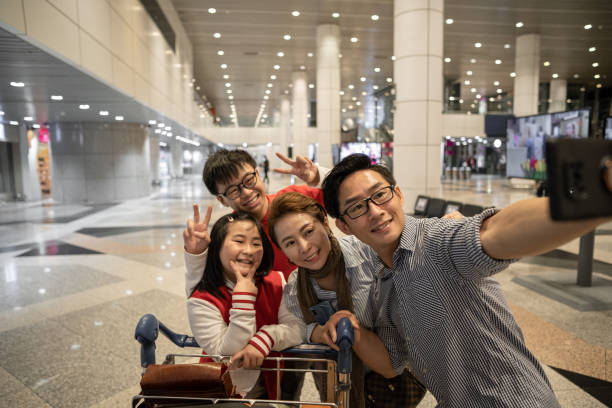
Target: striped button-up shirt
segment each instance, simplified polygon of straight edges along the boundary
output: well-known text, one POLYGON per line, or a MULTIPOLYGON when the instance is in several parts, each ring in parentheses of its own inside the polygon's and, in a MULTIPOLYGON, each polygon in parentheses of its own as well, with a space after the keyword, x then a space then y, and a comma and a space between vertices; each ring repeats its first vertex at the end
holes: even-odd
POLYGON ((549 382, 540 364, 526 347, 521 330, 514 318, 498 283, 490 276, 505 269, 511 262, 492 259, 483 251, 480 239, 480 227, 483 220, 495 213, 494 208, 474 217, 457 220, 441 219, 418 219, 407 217, 398 247, 394 253, 392 268, 387 268, 378 257, 368 268, 378 273, 373 294, 375 300, 375 324, 377 333, 388 348, 394 369, 399 373, 407 365, 436 398, 440 407, 559 407, 549 382), (397 327, 403 336, 395 337, 386 332, 388 327, 397 327))

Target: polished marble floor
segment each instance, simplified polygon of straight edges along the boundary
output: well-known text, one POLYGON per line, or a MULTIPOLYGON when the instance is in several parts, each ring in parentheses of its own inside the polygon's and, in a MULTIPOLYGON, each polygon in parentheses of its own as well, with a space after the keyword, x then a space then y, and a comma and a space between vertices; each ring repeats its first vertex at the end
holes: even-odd
MULTIPOLYGON (((181 232, 194 202, 214 205, 213 220, 228 211, 210 197, 198 177, 167 182, 149 197, 105 206, 59 205, 50 202, 0 204, 0 264, 4 279, 0 280, 0 406, 81 407, 127 407, 133 394, 137 393, 140 373, 138 344, 133 338, 135 324, 141 315, 151 312, 178 331, 189 332, 185 307, 181 232)), ((612 405, 612 223, 597 229, 593 286, 589 288, 575 287, 578 240, 544 256, 528 258, 516 263, 498 276, 530 348, 544 365, 563 407, 599 407, 612 405)), ((468 181, 443 183, 440 188, 425 194, 474 204, 502 206, 533 195, 532 189, 512 189, 506 180, 475 177, 468 181)), ((178 349, 162 338, 158 343, 157 356, 178 349)), ((276 189, 289 182, 284 176, 272 176, 270 190, 276 189)), ((420 407, 433 407, 436 403, 429 394, 420 407)), ((316 394, 310 386, 303 392, 309 400, 316 394)))

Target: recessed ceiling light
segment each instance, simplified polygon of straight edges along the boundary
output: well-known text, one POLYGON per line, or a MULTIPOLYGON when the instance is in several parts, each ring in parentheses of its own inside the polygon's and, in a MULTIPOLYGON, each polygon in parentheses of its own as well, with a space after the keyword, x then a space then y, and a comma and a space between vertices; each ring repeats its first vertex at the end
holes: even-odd
POLYGON ((33 117, 27 116, 25 118, 24 116, 24 121, 33 121, 33 117))
POLYGON ((11 81, 10 84, 11 86, 16 87, 23 87, 25 86, 24 82, 15 82, 11 81))
POLYGON ((296 17, 300 16, 300 12, 296 10, 292 11, 292 16, 296 17))
POLYGON ((9 121, 9 124, 12 125, 17 126, 19 123, 16 121, 9 121))
POLYGON ((454 22, 455 21, 451 18, 449 18, 445 20, 446 24, 453 24, 454 22))
POLYGON ((350 84, 348 85, 348 89, 352 89, 350 90, 354 89, 354 85, 350 84))
POLYGON ((229 79, 230 76, 228 74, 224 74, 223 77, 223 79, 229 79))
POLYGON ((516 77, 516 73, 515 72, 511 72, 510 75, 510 77, 514 77, 512 78, 516 77))
POLYGON ((361 104, 360 100, 359 102, 358 100, 356 103, 357 106, 360 106, 361 104))
POLYGON ((335 13, 332 13, 332 17, 335 18, 339 18, 340 16, 341 15, 337 12, 333 12, 335 13))
POLYGON ((595 79, 599 79, 600 78, 600 74, 595 74, 594 77, 595 79))
POLYGON ((470 58, 470 63, 474 64, 475 63, 478 61, 474 58, 472 58, 471 60, 470 58))
POLYGON ((476 94, 475 97, 476 99, 480 99, 481 98, 481 94, 476 94))
POLYGON ((0 116, 4 116, 4 111, 0 111, 0 116))
POLYGON ((524 26, 524 23, 522 22, 517 22, 515 25, 516 28, 520 28, 524 26))
POLYGON ((598 67, 599 66, 598 62, 593 62, 592 65, 594 67, 598 67))
POLYGON ((59 101, 63 100, 63 96, 59 95, 51 95, 51 97, 50 97, 52 100, 59 101))
POLYGON ((227 69, 227 64, 223 63, 225 64, 222 64, 220 65, 221 69, 227 69))
POLYGON ((273 84, 272 83, 268 83, 267 86, 269 88, 273 87, 273 84))
POLYGON ((214 8, 209 8, 208 11, 210 14, 214 14, 216 13, 216 9, 214 8))
POLYGON ((81 104, 80 106, 79 104, 79 109, 84 110, 86 110, 90 108, 90 105, 86 104, 81 104))
POLYGON ((476 88, 472 88, 469 90, 473 93, 476 93, 477 92, 476 88))
POLYGON ((277 76, 273 74, 274 75, 270 75, 270 79, 273 80, 274 80, 278 77, 277 76))
POLYGON ((378 85, 374 85, 373 88, 374 90, 378 90, 379 88, 379 86, 378 85))
POLYGON ((495 81, 493 82, 494 86, 499 86, 500 84, 500 82, 499 81, 495 81))
POLYGON ((389 78, 386 78, 386 80, 389 84, 390 83, 393 81, 391 77, 387 77, 389 78))
POLYGON ((172 129, 172 127, 171 126, 167 126, 163 128, 167 131, 173 130, 172 129))
POLYGON ((489 102, 494 102, 495 100, 495 98, 494 97, 490 97, 489 100, 489 102))
POLYGON ((361 95, 364 96, 366 96, 368 94, 364 91, 362 91, 361 95))
POLYGON ((273 68, 275 70, 279 70, 280 69, 280 65, 274 65, 273 68))
POLYGON ((229 90, 226 90, 227 95, 228 94, 232 94, 233 91, 231 89, 227 89, 229 90))
POLYGON ((352 97, 351 99, 352 101, 356 101, 357 99, 357 97, 352 97))
POLYGON ((445 59, 444 57, 444 62, 448 63, 451 62, 451 58, 450 57, 446 57, 445 59))
POLYGON ((300 70, 304 70, 307 68, 303 65, 301 65, 300 68, 300 70))
POLYGON ((503 90, 500 88, 499 88, 495 91, 499 94, 503 93, 503 90))
POLYGON ((495 62, 496 65, 502 64, 502 60, 500 59, 496 59, 495 62))
POLYGON ((590 24, 586 24, 584 27, 585 30, 588 30, 592 28, 592 25, 590 24))
POLYGON ((552 64, 548 61, 544 61, 543 65, 547 67, 551 65, 552 64))
POLYGON ((267 96, 266 94, 264 97, 264 100, 268 100, 269 98, 268 94, 267 96))
POLYGON ((596 51, 596 47, 594 45, 592 48, 591 46, 588 50, 589 52, 593 52, 596 51))
POLYGON ((473 45, 477 48, 478 48, 482 47, 482 43, 478 42, 477 42, 473 45))
POLYGON ((470 85, 471 81, 469 80, 465 80, 464 83, 466 85, 470 85))
POLYGON ((381 69, 380 67, 376 67, 375 66, 374 71, 378 73, 379 71, 380 73, 381 69))
POLYGON ((213 37, 216 38, 221 38, 221 34, 217 32, 213 34, 213 37))
POLYGON ((394 56, 391 56, 391 60, 394 61, 396 60, 396 56, 392 55, 394 56))
POLYGON ((356 37, 351 37, 350 40, 352 43, 356 43, 358 42, 358 38, 356 37))
POLYGON ((315 85, 311 83, 311 84, 308 85, 309 88, 312 89, 316 86, 315 85))
POLYGON ((363 82, 367 81, 366 80, 366 77, 360 77, 360 81, 363 82))
POLYGON ((596 86, 596 88, 602 88, 602 84, 600 83, 599 82, 596 86))
POLYGON ((33 124, 32 127, 36 129, 40 128, 40 125, 38 124, 33 124))
POLYGON ((99 111, 99 115, 102 116, 108 116, 109 114, 109 112, 107 111, 101 110, 103 111, 99 111))
POLYGON ((277 56, 280 57, 284 57, 284 52, 280 51, 278 53, 277 51, 277 56))
POLYGON ((379 20, 379 16, 375 14, 371 16, 371 18, 374 22, 375 21, 379 20))
POLYGON ((313 53, 310 52, 308 53, 307 54, 308 57, 313 57, 313 53))
POLYGON ((231 83, 227 82, 226 84, 225 82, 225 87, 231 87, 231 83))
POLYGON ((338 54, 338 58, 342 58, 344 56, 341 54, 342 53, 338 54))
POLYGON ((473 75, 473 72, 470 70, 469 70, 465 73, 469 76, 473 75))
POLYGON ((123 121, 124 119, 124 117, 119 115, 117 116, 115 116, 115 120, 119 121, 123 121))
POLYGON ((289 40, 291 39, 291 35, 287 34, 286 33, 283 37, 284 40, 289 40))
POLYGON ((157 126, 159 128, 163 128, 165 126, 164 123, 158 123, 157 126))
POLYGON ((510 44, 506 44, 505 43, 504 48, 507 49, 511 48, 511 45, 510 44))
POLYGON ((155 125, 157 123, 156 120, 150 120, 147 122, 151 125, 155 125))
POLYGON ((348 109, 349 107, 349 111, 350 110, 354 108, 353 105, 349 105, 348 109))
POLYGON ((579 78, 579 74, 575 74, 574 73, 573 78, 578 79, 579 78))
POLYGON ((342 91, 339 91, 339 94, 342 96, 345 94, 344 91, 340 90, 342 91))
POLYGON ((233 100, 234 98, 234 96, 233 95, 229 95, 228 98, 229 100, 233 100))
POLYGON ((552 76, 552 78, 556 78, 555 79, 559 77, 560 76, 556 73, 553 73, 552 76))
POLYGON ((224 51, 223 50, 219 50, 218 49, 217 54, 221 56, 224 55, 224 51))

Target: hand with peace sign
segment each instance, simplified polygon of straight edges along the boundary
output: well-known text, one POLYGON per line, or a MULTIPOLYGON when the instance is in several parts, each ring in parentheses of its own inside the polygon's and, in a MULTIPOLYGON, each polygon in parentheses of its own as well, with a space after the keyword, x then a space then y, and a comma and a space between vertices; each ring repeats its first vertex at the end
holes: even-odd
POLYGON ((320 180, 319 171, 318 167, 310 160, 304 156, 296 156, 296 160, 292 160, 277 151, 276 156, 291 167, 290 169, 283 169, 275 168, 274 171, 278 173, 294 175, 298 177, 308 184, 314 186, 318 184, 320 180))
POLYGON ((193 219, 189 219, 187 222, 187 228, 183 231, 184 247, 187 252, 195 255, 200 254, 206 250, 211 240, 208 230, 208 224, 209 224, 212 212, 212 205, 209 205, 203 221, 200 223, 200 213, 198 204, 193 204, 193 219))
POLYGON ((258 290, 255 285, 254 278, 258 265, 254 267, 250 267, 247 271, 235 260, 231 260, 230 263, 231 268, 236 280, 236 283, 234 287, 234 292, 246 292, 254 294, 252 295, 257 295, 258 290), (243 273, 244 270, 247 273, 243 273))

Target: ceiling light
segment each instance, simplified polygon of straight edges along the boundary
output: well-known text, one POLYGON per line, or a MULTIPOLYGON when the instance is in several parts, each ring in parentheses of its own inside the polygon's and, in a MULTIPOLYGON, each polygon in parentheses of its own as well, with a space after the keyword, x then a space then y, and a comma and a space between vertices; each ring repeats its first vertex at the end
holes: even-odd
POLYGON ((291 35, 287 34, 286 33, 283 37, 284 40, 289 40, 291 39, 291 35))
POLYGON ((102 110, 104 111, 99 111, 99 115, 102 116, 108 116, 109 114, 109 112, 107 111, 102 110))
POLYGON ((32 127, 36 129, 40 128, 40 125, 38 124, 33 124, 32 127))
POLYGON ((516 28, 520 28, 524 26, 524 23, 522 22, 517 22, 515 25, 516 28))
POLYGON ((155 125, 157 123, 156 120, 150 120, 147 122, 151 125, 155 125))
POLYGON ((220 65, 221 69, 227 69, 227 64, 222 64, 220 65))
POLYGON ((451 62, 451 58, 450 57, 446 57, 445 59, 444 57, 444 62, 448 63, 451 62))
POLYGON ((505 43, 504 48, 507 49, 511 48, 511 45, 510 44, 506 44, 505 43))
POLYGON ((332 13, 332 17, 335 18, 339 18, 340 16, 341 15, 337 12, 333 12, 335 13, 332 13))
POLYGON ((354 85, 350 84, 349 83, 348 88, 352 90, 353 88, 354 90, 354 85))
POLYGON ((512 78, 516 77, 516 73, 515 72, 511 72, 510 75, 510 77, 514 77, 512 78))
POLYGON ((342 58, 344 56, 341 54, 342 53, 338 54, 338 58, 342 58))
POLYGON ((489 100, 489 102, 494 102, 495 100, 495 98, 494 97, 490 97, 489 100))
POLYGON ((477 42, 473 45, 477 48, 481 48, 482 47, 482 43, 478 42, 477 42))
POLYGON ((577 73, 573 75, 573 78, 578 79, 579 77, 579 73, 578 75, 577 73))
POLYGON ((475 63, 478 61, 474 58, 472 58, 471 60, 470 58, 470 63, 474 64, 475 63))
POLYGON ((11 81, 10 84, 11 86, 16 87, 24 87, 25 84, 22 82, 15 82, 11 81))
POLYGON ((273 68, 275 70, 279 70, 280 69, 280 65, 274 65, 273 68))
POLYGON ((502 60, 498 59, 496 59, 495 62, 496 65, 502 64, 502 60))
POLYGON ((363 82, 367 81, 366 80, 366 77, 360 77, 360 81, 363 82))
POLYGON ((284 57, 284 52, 280 51, 278 53, 277 51, 277 56, 280 57, 284 57))
POLYGON ((547 67, 551 65, 552 64, 548 61, 546 61, 542 64, 547 67))
POLYGON ((25 118, 24 116, 24 121, 33 121, 33 117, 27 116, 25 118))
POLYGON ((270 75, 270 79, 273 80, 274 80, 278 77, 277 76, 273 74, 274 75, 270 75))
POLYGON ((312 89, 316 86, 315 85, 311 83, 311 84, 308 85, 309 88, 312 89))
POLYGON ((351 110, 354 108, 353 105, 349 105, 348 109, 349 108, 351 110))
POLYGON ((301 65, 300 68, 300 70, 304 70, 307 68, 303 65, 301 65))
POLYGON ((351 37, 350 40, 353 44, 354 43, 358 42, 358 38, 356 37, 351 37))
POLYGON ((376 15, 372 15, 371 18, 374 22, 375 21, 379 20, 379 16, 375 14, 376 15))
POLYGON ((396 56, 392 55, 394 56, 391 56, 391 60, 394 61, 396 60, 396 56))
POLYGON ((115 116, 115 120, 119 121, 123 121, 124 119, 124 117, 122 116, 115 116))
POLYGON ((224 55, 224 51, 222 50, 218 50, 217 53, 219 56, 223 56, 224 55))
POLYGON ((228 74, 224 74, 223 77, 223 79, 229 79, 230 76, 228 74))
POLYGON ((268 94, 268 96, 271 92, 271 90, 267 89, 266 91, 265 89, 265 94, 268 94))
POLYGON ((374 85, 373 88, 374 90, 378 90, 379 88, 379 86, 378 85, 374 85))
POLYGON ((594 67, 598 67, 599 66, 598 62, 593 62, 592 65, 594 67))
POLYGON ((221 36, 221 34, 217 32, 213 34, 213 37, 216 38, 220 38, 221 36))
POLYGON ((344 107, 342 110, 342 113, 346 113, 346 109, 344 107))
POLYGON ((0 116, 4 116, 4 111, 0 111, 0 116))
POLYGON ((374 70, 374 72, 378 72, 377 73, 381 71, 381 68, 379 67, 375 67, 374 70))
POLYGON ((359 102, 358 100, 356 103, 357 106, 360 106, 361 104, 360 100, 359 102))
POLYGON ((593 52, 596 51, 596 47, 594 45, 592 48, 591 46, 588 50, 589 52, 593 52))
POLYGON ((469 70, 465 73, 469 76, 473 75, 473 72, 470 70, 469 70))
POLYGON ((466 85, 470 85, 471 81, 470 83, 470 80, 465 80, 464 83, 466 85))
POLYGON ((351 99, 352 101, 356 101, 357 99, 357 97, 352 97, 351 99))
POLYGON ((472 88, 469 90, 473 93, 476 93, 477 92, 476 88, 472 88))
POLYGON ((50 99, 58 101, 63 100, 63 96, 59 95, 51 95, 50 99))
POLYGON ((268 94, 267 96, 266 94, 263 99, 266 100, 270 99, 269 98, 268 94))
POLYGON ((228 94, 232 94, 233 93, 231 89, 227 89, 229 90, 226 90, 227 95, 228 94))
POLYGON ((164 127, 165 130, 168 131, 172 130, 171 126, 168 126, 164 127))
POLYGON ((494 86, 499 86, 500 84, 500 82, 499 81, 495 81, 493 82, 494 86))
POLYGON ((17 126, 19 123, 16 121, 9 121, 9 124, 12 125, 17 126))
POLYGON ((272 83, 268 83, 267 86, 269 88, 273 87, 273 84, 272 83))
POLYGON ((590 24, 588 24, 583 27, 585 28, 583 29, 588 30, 592 28, 592 25, 590 24))
POLYGON ((227 82, 226 84, 225 82, 225 87, 231 87, 231 83, 227 82))
POLYGON ((393 81, 391 77, 387 77, 389 78, 386 78, 386 82, 391 83, 393 81))
POLYGON ((594 77, 595 79, 599 79, 600 78, 600 74, 595 74, 594 77))
POLYGON ((313 57, 313 53, 310 52, 308 53, 307 54, 308 57, 313 57))
POLYGON ((499 94, 503 93, 503 90, 500 88, 499 88, 495 91, 499 94))
POLYGON ((159 128, 163 128, 165 126, 164 123, 158 123, 157 126, 159 128))
POLYGON ((229 95, 228 98, 229 100, 233 100, 234 98, 234 96, 233 95, 229 95))
POLYGON ((559 77, 560 76, 556 73, 553 73, 552 76, 552 78, 556 78, 555 79, 559 77))
POLYGON ((481 97, 481 94, 476 94, 475 98, 478 99, 482 98, 481 97))
POLYGON ((596 88, 602 88, 602 84, 600 83, 599 82, 596 86, 596 88))
POLYGON ((300 16, 300 12, 296 10, 291 12, 292 16, 296 17, 300 16))
POLYGON ((453 24, 454 22, 455 21, 451 18, 447 18, 449 19, 446 19, 446 24, 453 24))
POLYGON ((84 110, 86 110, 90 108, 90 105, 86 104, 81 104, 80 106, 79 104, 79 109, 84 110))
POLYGON ((364 96, 366 96, 368 94, 364 91, 362 91, 361 95, 364 96))
POLYGON ((209 8, 208 11, 210 14, 214 14, 216 13, 216 9, 214 8, 209 8))
POLYGON ((341 96, 344 95, 344 91, 340 90, 339 93, 341 96))

